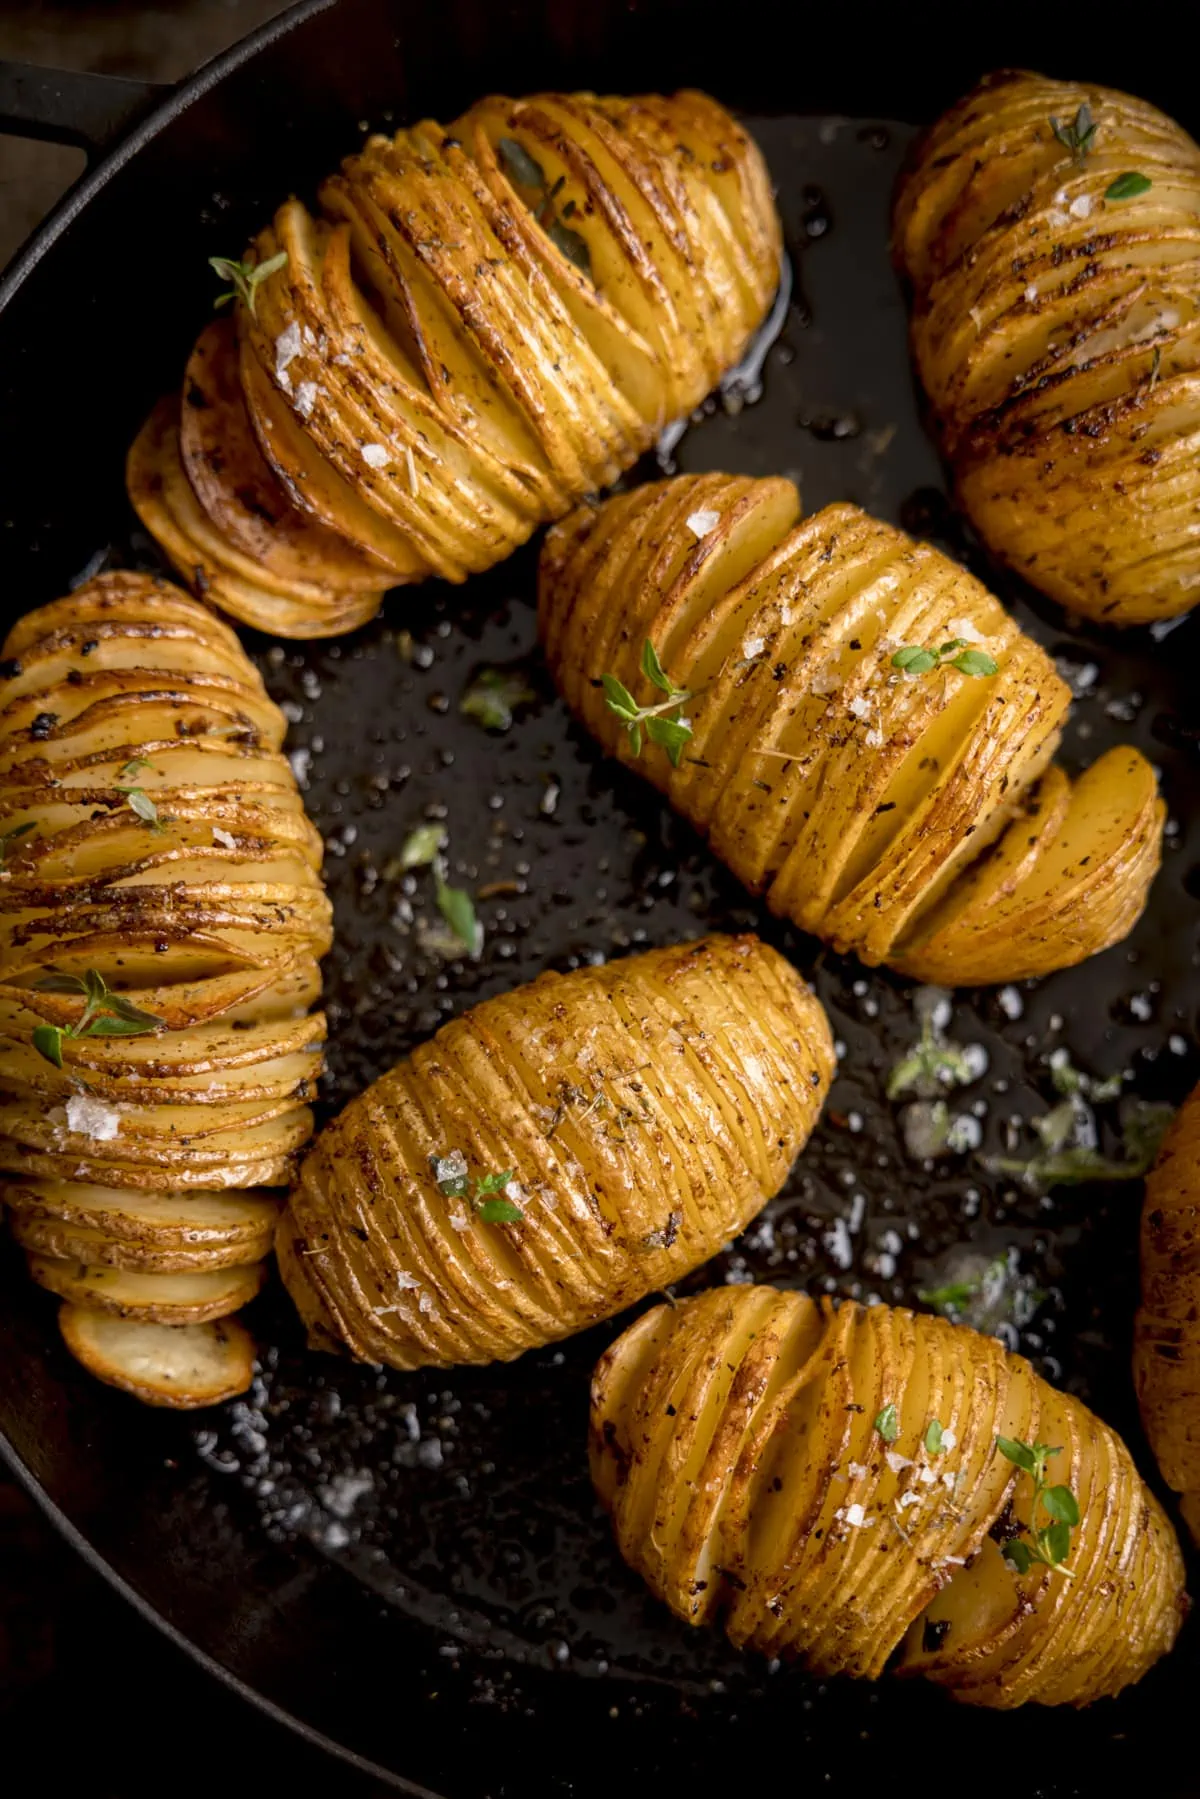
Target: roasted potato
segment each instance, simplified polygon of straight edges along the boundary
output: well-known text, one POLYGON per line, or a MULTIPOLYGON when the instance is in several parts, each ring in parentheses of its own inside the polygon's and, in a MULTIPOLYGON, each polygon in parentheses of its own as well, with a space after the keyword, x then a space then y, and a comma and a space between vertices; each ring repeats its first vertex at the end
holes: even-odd
POLYGON ((309 1102, 321 1067, 324 1019, 305 1015, 319 991, 317 960, 330 943, 330 908, 320 881, 321 840, 305 816, 290 766, 280 750, 286 723, 230 629, 191 598, 141 574, 107 574, 19 621, 4 646, 0 699, 0 1167, 19 1178, 4 1193, 14 1235, 31 1256, 36 1279, 68 1299, 112 1313, 104 1342, 114 1346, 124 1325, 216 1318, 258 1290, 280 1207, 271 1197, 236 1190, 286 1184, 313 1125, 309 1102))
POLYGON ((372 136, 321 189, 319 217, 292 198, 253 245, 236 321, 212 324, 197 343, 179 400, 162 404, 130 451, 127 482, 135 508, 184 577, 235 617, 286 636, 321 636, 347 630, 373 615, 385 588, 434 576, 457 582, 505 557, 537 527, 628 468, 671 420, 686 416, 742 354, 778 287, 782 239, 766 171, 755 145, 714 100, 691 92, 629 99, 557 94, 483 100, 447 129, 429 120, 389 137, 372 136))
POLYGON ((1195 1089, 1174 1120, 1154 1168, 1147 1177, 1141 1235, 1142 1303, 1135 1326, 1134 1372, 1145 1431, 1167 1484, 1181 1495, 1182 1512, 1194 1536, 1200 1541, 1200 1090, 1195 1089))
POLYGON ((150 1405, 173 1409, 194 1409, 219 1403, 246 1390, 253 1377, 254 1345, 247 1331, 232 1317, 205 1323, 169 1324, 115 1316, 104 1310, 64 1303, 58 1316, 62 1337, 71 1353, 96 1377, 150 1405))
POLYGON ((799 522, 799 495, 790 481, 711 474, 657 483, 577 511, 549 532, 540 563, 540 625, 547 658, 566 700, 610 752, 640 767, 770 909, 860 958, 943 984, 1010 981, 1074 964, 1123 938, 1140 914, 1159 862, 1164 811, 1150 764, 1134 749, 1110 752, 1073 786, 1050 763, 1071 698, 1053 663, 977 580, 937 551, 845 504, 799 522), (613 686, 614 679, 648 716, 632 730, 613 686), (656 727, 683 718, 675 743, 654 740, 656 727), (901 650, 938 666, 895 667, 901 650), (647 671, 651 644, 662 680, 647 671))
POLYGON ((580 1330, 696 1267, 738 1232, 779 1189, 816 1119, 834 1067, 828 1023, 819 1004, 791 966, 756 938, 711 938, 564 975, 554 974, 478 1006, 450 1024, 356 1100, 321 1134, 303 1166, 277 1238, 281 1273, 317 1347, 343 1347, 359 1358, 403 1369, 505 1360, 580 1330))
POLYGON ((1118 1437, 1076 1399, 1051 1387, 995 1340, 929 1315, 736 1285, 646 1312, 604 1354, 594 1376, 590 1439, 593 1476, 624 1556, 675 1614, 695 1625, 721 1621, 734 1643, 772 1656, 797 1654, 818 1675, 878 1677, 901 1642, 900 1673, 927 1675, 970 1703, 1006 1709, 1027 1702, 1081 1705, 1134 1682, 1173 1644, 1185 1607, 1183 1562, 1171 1526, 1118 1437))
POLYGON ((1200 245, 1200 147, 1155 107, 1110 89, 1009 72, 987 78, 924 134, 898 190, 894 221, 895 258, 912 296, 912 351, 962 506, 991 550, 1032 583, 1073 611, 1122 626, 1174 616, 1200 600, 1200 245))

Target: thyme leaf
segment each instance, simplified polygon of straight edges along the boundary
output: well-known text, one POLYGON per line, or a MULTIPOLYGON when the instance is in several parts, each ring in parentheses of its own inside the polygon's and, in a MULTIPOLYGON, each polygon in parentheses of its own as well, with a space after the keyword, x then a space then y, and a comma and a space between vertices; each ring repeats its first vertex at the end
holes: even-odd
POLYGON ((1004 1547, 1004 1560, 1020 1574, 1026 1574, 1035 1562, 1072 1580, 1075 1572, 1064 1564, 1070 1551, 1070 1531, 1080 1523, 1079 1504, 1070 1488, 1064 1485, 1048 1485, 1047 1466, 1050 1457, 1060 1454, 1060 1447, 997 1436, 995 1446, 998 1451, 1033 1482, 1034 1494, 1030 1517, 1030 1540, 1012 1539, 1004 1547), (1045 1526, 1038 1523, 1039 1505, 1051 1522, 1045 1526))
POLYGON ((1106 189, 1104 195, 1105 200, 1120 202, 1140 196, 1150 190, 1153 184, 1150 178, 1137 171, 1126 171, 1117 176, 1106 189))
POLYGON ((160 1017, 138 1007, 124 995, 111 992, 97 970, 88 970, 84 976, 51 973, 35 984, 38 991, 81 995, 84 1000, 83 1010, 73 1023, 66 1025, 39 1024, 32 1033, 32 1045, 44 1059, 61 1069, 63 1065, 63 1043, 65 1039, 81 1039, 87 1037, 128 1036, 149 1034, 163 1028, 164 1022, 160 1017))
POLYGON ((632 753, 636 758, 641 753, 644 737, 665 750, 673 767, 680 767, 684 748, 693 734, 692 725, 680 715, 681 706, 694 695, 690 690, 678 688, 665 672, 651 639, 646 639, 641 656, 641 672, 657 690, 668 697, 652 706, 641 706, 621 681, 609 672, 600 677, 607 706, 621 721, 626 728, 632 753))
POLYGON ((214 309, 240 298, 252 315, 256 317, 257 288, 271 274, 284 266, 288 260, 288 252, 284 250, 261 263, 253 264, 240 260, 214 256, 208 259, 210 266, 221 279, 233 282, 231 288, 217 296, 214 302, 214 309))
POLYGON ((946 664, 966 676, 979 677, 990 677, 998 674, 998 665, 988 653, 968 646, 964 638, 955 638, 935 648, 912 645, 903 646, 892 655, 891 666, 914 676, 920 676, 946 664))
POLYGON ((1071 154, 1074 160, 1082 163, 1093 148, 1099 125, 1093 120, 1088 103, 1084 102, 1079 106, 1073 120, 1065 123, 1052 116, 1049 121, 1053 135, 1071 154))

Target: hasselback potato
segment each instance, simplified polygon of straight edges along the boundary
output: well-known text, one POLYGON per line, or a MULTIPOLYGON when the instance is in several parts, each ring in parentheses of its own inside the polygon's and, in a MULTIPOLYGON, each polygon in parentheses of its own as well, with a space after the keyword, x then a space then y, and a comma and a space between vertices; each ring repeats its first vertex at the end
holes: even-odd
POLYGON ((1167 1483, 1182 1496, 1182 1510, 1193 1535, 1200 1541, 1200 1091, 1197 1087, 1182 1106, 1167 1135, 1156 1164, 1147 1177, 1141 1233, 1142 1305, 1136 1320, 1134 1372, 1145 1430, 1167 1483))
POLYGON ((1112 90, 1019 72, 987 78, 924 134, 898 191, 894 223, 894 256, 912 294, 912 349, 963 507, 990 548, 1036 586, 1075 611, 1119 625, 1178 615, 1200 601, 1200 147, 1155 107, 1112 90))
POLYGON ((2 1196, 37 1281, 68 1301, 63 1332, 113 1379, 146 1395, 156 1376, 145 1360, 161 1326, 184 1328, 160 1385, 159 1403, 198 1403, 250 1378, 246 1333, 214 1325, 258 1290, 280 1206, 263 1188, 285 1185, 313 1124, 309 1102, 320 1067, 325 1021, 307 1010, 319 992, 318 958, 330 944, 330 908, 320 881, 321 839, 306 818, 290 766, 280 751, 286 724, 230 628, 179 590, 140 574, 112 573, 23 618, 8 635, 0 678, 0 1166, 10 1174, 2 1196))
POLYGON ((492 565, 579 498, 608 484, 652 444, 667 423, 690 412, 742 354, 779 284, 782 236, 759 151, 722 108, 700 92, 666 98, 550 94, 482 100, 447 129, 428 119, 389 138, 374 135, 322 186, 318 216, 292 198, 250 248, 235 323, 214 323, 197 343, 179 402, 163 402, 132 448, 129 490, 142 519, 186 578, 234 616, 287 636, 318 636, 346 630, 372 616, 385 588, 435 575, 455 582, 492 565))
POLYGON ((848 505, 835 505, 800 523, 798 493, 790 481, 710 474, 654 484, 576 511, 548 533, 540 569, 540 628, 550 666, 567 701, 610 752, 637 764, 742 880, 774 910, 844 950, 942 984, 1009 981, 1071 965, 1123 938, 1141 913, 1159 858, 1164 811, 1151 765, 1134 749, 1111 751, 1074 783, 1050 764, 1071 696, 1050 659, 977 580, 936 550, 848 505), (647 716, 631 727, 626 699, 647 716))
POLYGON ((697 1266, 737 1233, 779 1189, 812 1128, 832 1075, 833 1051, 825 1013, 789 963, 755 938, 712 938, 538 981, 483 1003, 450 1023, 354 1102, 320 1136, 305 1162, 277 1236, 280 1270, 315 1344, 402 1369, 506 1360, 591 1325, 697 1266))
POLYGON ((592 1472, 624 1556, 677 1615, 696 1625, 720 1620, 734 1643, 770 1655, 799 1655, 819 1677, 843 1672, 875 1679, 903 1641, 899 1672, 926 1674, 969 1703, 1006 1708, 1028 1701, 1080 1705, 1130 1684, 1173 1645, 1185 1607, 1182 1558, 1169 1523, 1118 1437, 1075 1398, 1055 1390, 995 1340, 930 1315, 737 1285, 644 1313, 600 1360, 592 1383, 592 1472))

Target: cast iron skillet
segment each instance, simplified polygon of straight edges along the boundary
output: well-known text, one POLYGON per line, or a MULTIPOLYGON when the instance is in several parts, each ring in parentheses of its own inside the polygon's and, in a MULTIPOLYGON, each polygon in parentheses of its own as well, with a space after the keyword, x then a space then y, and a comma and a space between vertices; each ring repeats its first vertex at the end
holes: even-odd
MULTIPOLYGON (((1062 48, 993 15, 977 37, 961 14, 879 23, 848 8, 784 32, 775 9, 597 0, 568 5, 320 0, 297 8, 166 97, 25 71, 0 72, 0 118, 95 147, 107 129, 142 122, 94 167, 0 283, 5 607, 12 617, 108 562, 155 562, 122 498, 122 455, 148 405, 177 375, 213 294, 206 256, 236 253, 274 201, 315 184, 370 124, 452 114, 483 91, 589 86, 618 92, 701 84, 747 114, 773 165, 796 279, 794 299, 757 383, 751 372, 678 445, 680 467, 799 472, 809 507, 848 497, 936 537, 991 579, 1065 664, 1081 693, 1067 757, 1087 760, 1118 738, 1137 740, 1161 767, 1174 830, 1150 914, 1128 945, 1019 995, 957 995, 953 1034, 986 1045, 991 1070, 961 1101, 979 1107, 985 1148, 1053 1101, 1045 1059, 1056 1044, 1101 1075, 1128 1066, 1137 1094, 1177 1101, 1200 1072, 1195 1040, 1196 711, 1189 678, 1198 627, 1186 621, 1167 637, 1070 632, 1054 610, 989 569, 948 510, 909 382, 901 305, 886 258, 887 197, 912 127, 1004 60, 1131 86, 1198 127, 1191 72, 1161 53, 1172 32, 1075 33, 1062 48)), ((67 1537, 143 1611, 246 1697, 401 1791, 473 1799, 559 1799, 841 1782, 851 1789, 1106 1792, 1154 1767, 1158 1794, 1200 1791, 1168 1747, 1184 1737, 1196 1664, 1194 1634, 1134 1693, 1085 1713, 974 1714, 917 1685, 824 1683, 746 1659, 668 1619, 620 1564, 589 1496, 583 1445, 588 1368, 616 1325, 504 1369, 398 1377, 305 1356, 278 1294, 256 1309, 265 1372, 249 1401, 196 1422, 151 1414, 87 1380, 59 1348, 49 1301, 31 1289, 10 1246, 0 1257, 0 1448, 67 1537)), ((829 956, 758 909, 644 786, 603 760, 565 718, 534 652, 532 551, 466 587, 397 594, 380 623, 341 643, 307 649, 253 641, 275 695, 288 704, 310 809, 326 835, 339 936, 327 970, 333 1041, 327 1103, 335 1106, 460 1007, 538 973, 715 928, 758 927, 815 978, 847 1051, 824 1123, 783 1197, 748 1235, 694 1281, 763 1277, 903 1301, 956 1269, 965 1239, 982 1255, 1011 1250, 1026 1298, 1020 1347, 1124 1430, 1148 1472, 1128 1375, 1139 1189, 1100 1184, 1038 1200, 961 1155, 922 1166, 907 1156, 882 1077, 915 1030, 908 986, 829 956), (485 891, 486 950, 478 964, 444 963, 424 946, 429 893, 387 867, 404 833, 432 811, 446 818, 460 878, 485 891), (458 714, 457 699, 476 669, 518 662, 535 694, 510 732, 495 738, 458 714)))

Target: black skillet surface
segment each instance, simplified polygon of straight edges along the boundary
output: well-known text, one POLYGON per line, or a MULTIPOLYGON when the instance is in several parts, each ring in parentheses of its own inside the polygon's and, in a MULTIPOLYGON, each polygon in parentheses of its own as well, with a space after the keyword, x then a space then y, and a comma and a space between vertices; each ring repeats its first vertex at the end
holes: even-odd
MULTIPOLYGON (((757 928, 813 976, 846 1051, 823 1124, 784 1193, 746 1236, 687 1284, 757 1277, 900 1302, 958 1272, 963 1252, 1011 1252, 1023 1298, 1008 1338, 1123 1429, 1149 1472, 1127 1374, 1140 1192, 1135 1182, 1027 1194, 980 1163, 1055 1099, 1047 1062, 1056 1047, 1099 1076, 1129 1069, 1128 1093, 1177 1102, 1197 1076, 1195 710, 1188 677, 1198 627, 1186 622, 1165 638, 1068 631, 1053 610, 989 570, 952 518, 917 414, 886 245, 888 194, 911 130, 886 115, 928 116, 1008 46, 897 86, 885 43, 853 71, 812 51, 801 78, 706 30, 703 9, 443 6, 426 12, 349 0, 272 42, 144 145, 28 269, 1 318, 8 606, 13 616, 102 562, 152 561, 120 494, 121 453, 153 394, 172 380, 209 300, 204 257, 235 252, 271 198, 315 180, 355 140, 357 124, 453 110, 485 88, 707 86, 745 111, 773 169, 796 277, 794 298, 757 381, 743 379, 674 449, 678 467, 797 472, 808 507, 847 497, 935 537, 994 581, 1081 691, 1064 754, 1073 766, 1132 739, 1160 766, 1173 825, 1150 914, 1125 947, 1035 986, 955 995, 951 1035, 984 1048, 988 1071, 953 1100, 977 1124, 981 1150, 914 1161, 883 1081, 916 1034, 912 987, 837 958, 767 917, 641 783, 607 763, 568 721, 536 656, 532 552, 457 591, 432 586, 392 599, 382 622, 332 646, 252 645, 294 725, 290 746, 327 849, 338 931, 326 975, 332 1038, 327 1104, 335 1107, 458 1009, 537 974, 715 929, 757 928), (408 830, 432 816, 446 821, 457 881, 476 890, 486 943, 476 963, 443 958, 427 881, 390 867, 408 830), (459 715, 461 693, 481 667, 519 665, 535 696, 500 737, 459 715)), ((410 1790, 468 1799, 591 1799, 618 1784, 631 1795, 722 1791, 731 1781, 882 1782, 901 1793, 952 1780, 980 1791, 1106 1792, 1168 1759, 1195 1672, 1194 1635, 1134 1693, 1084 1714, 975 1715, 916 1685, 825 1683, 747 1658, 670 1620, 619 1562, 589 1494, 584 1453, 587 1371, 615 1324, 504 1369, 398 1377, 307 1356, 278 1294, 256 1308, 265 1371, 249 1400, 192 1423, 145 1413, 86 1380, 57 1347, 51 1306, 28 1288, 11 1248, 0 1259, 0 1415, 9 1453, 85 1551, 229 1678, 410 1790)), ((1165 72, 1144 70, 1144 91, 1188 117, 1165 72)), ((1063 62, 1063 71, 1140 84, 1137 70, 1063 62)), ((1200 1791, 1178 1764, 1154 1778, 1160 1794, 1200 1791)))

